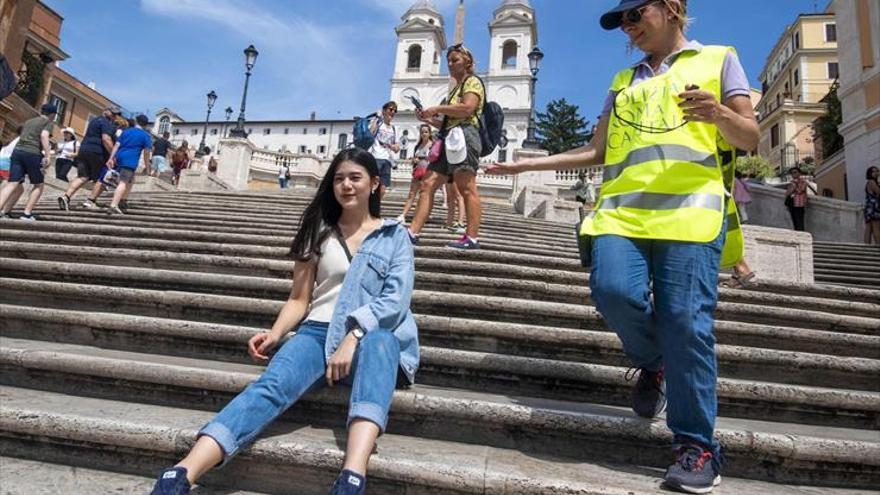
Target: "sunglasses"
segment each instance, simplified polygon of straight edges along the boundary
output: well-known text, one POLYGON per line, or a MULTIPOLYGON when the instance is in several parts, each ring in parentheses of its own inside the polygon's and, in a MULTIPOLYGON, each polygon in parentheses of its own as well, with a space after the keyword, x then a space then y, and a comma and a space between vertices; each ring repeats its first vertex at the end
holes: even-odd
POLYGON ((399 111, 397 109, 392 107, 393 108, 388 108, 387 111, 391 113, 395 114, 399 111))
POLYGON ((624 13, 622 17, 625 22, 632 24, 638 24, 642 19, 643 14, 644 10, 650 6, 661 2, 657 1, 652 1, 638 8, 629 10, 624 13))

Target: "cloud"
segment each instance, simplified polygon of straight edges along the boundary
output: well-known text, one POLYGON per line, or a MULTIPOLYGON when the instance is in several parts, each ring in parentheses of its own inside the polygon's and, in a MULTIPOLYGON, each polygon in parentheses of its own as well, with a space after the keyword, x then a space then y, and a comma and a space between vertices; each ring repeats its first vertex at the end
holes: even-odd
MULTIPOLYGON (((261 117, 260 113, 267 112, 269 118, 287 118, 300 117, 317 108, 349 111, 363 103, 357 101, 359 86, 355 76, 373 81, 377 85, 387 81, 388 76, 371 62, 394 46, 381 43, 356 44, 366 38, 390 38, 388 33, 379 31, 369 24, 322 24, 292 12, 286 3, 272 4, 234 0, 141 0, 143 10, 148 13, 190 23, 201 21, 219 26, 243 39, 243 44, 253 42, 260 52, 253 84, 265 84, 273 88, 270 102, 249 99, 249 116, 261 117)), ((218 79, 227 80, 231 75, 217 74, 218 79)))

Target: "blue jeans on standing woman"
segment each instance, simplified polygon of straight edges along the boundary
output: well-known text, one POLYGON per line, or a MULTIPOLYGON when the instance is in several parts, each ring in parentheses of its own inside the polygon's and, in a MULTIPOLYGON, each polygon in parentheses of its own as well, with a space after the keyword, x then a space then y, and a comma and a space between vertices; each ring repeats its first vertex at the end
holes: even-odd
MULTIPOLYGON (((302 323, 295 335, 288 340, 271 360, 265 372, 227 405, 214 419, 201 429, 199 436, 206 435, 215 440, 223 450, 225 464, 244 447, 250 444, 264 428, 285 411, 307 392, 325 386, 326 363, 324 350, 328 327, 327 323, 307 321, 302 323)), ((365 334, 356 349, 350 374, 341 382, 352 386, 347 426, 355 419, 370 420, 384 433, 397 376, 400 352, 398 340, 392 332, 379 329, 365 334)))
POLYGON ((629 238, 613 235, 596 236, 593 248, 593 268, 590 280, 592 297, 604 319, 620 338, 625 352, 635 366, 655 373, 663 365, 667 389, 667 424, 679 442, 685 439, 698 442, 711 451, 718 453, 718 442, 713 438, 717 408, 716 386, 717 372, 713 315, 717 302, 717 284, 720 259, 726 228, 726 220, 718 237, 709 243, 698 243, 629 238))

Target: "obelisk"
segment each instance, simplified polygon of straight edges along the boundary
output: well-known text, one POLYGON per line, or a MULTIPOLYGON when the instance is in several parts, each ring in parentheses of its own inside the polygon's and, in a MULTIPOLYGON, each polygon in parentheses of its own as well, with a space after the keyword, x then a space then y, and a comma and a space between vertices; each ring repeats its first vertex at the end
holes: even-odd
POLYGON ((464 27, 465 13, 464 0, 459 0, 459 4, 457 8, 456 16, 455 21, 455 28, 454 35, 453 44, 458 44, 463 43, 464 37, 464 27))

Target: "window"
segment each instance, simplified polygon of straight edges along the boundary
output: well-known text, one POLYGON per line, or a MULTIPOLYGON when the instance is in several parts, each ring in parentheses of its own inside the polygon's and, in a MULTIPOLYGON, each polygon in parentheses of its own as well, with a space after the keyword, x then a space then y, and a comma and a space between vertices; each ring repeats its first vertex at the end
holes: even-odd
POLYGON ((211 131, 211 135, 217 135, 219 131, 218 130, 217 128, 212 128, 211 131))
POLYGON ((797 32, 795 34, 795 47, 794 47, 796 50, 800 48, 800 34, 801 33, 797 32))
POLYGON ((283 131, 283 134, 287 135, 288 133, 289 135, 289 128, 285 127, 283 131))
POLYGON ((774 124, 771 129, 771 149, 774 149, 779 146, 780 137, 779 134, 779 124, 774 124))
POLYGON ((836 24, 834 23, 825 24, 825 38, 826 42, 837 42, 837 37, 836 24))
POLYGON ((831 79, 839 79, 839 66, 837 62, 830 62, 827 64, 828 78, 831 79))
POLYGON ((158 132, 161 135, 169 131, 171 125, 170 121, 170 117, 166 116, 162 116, 159 121, 158 132))
POLYGON ((517 62, 517 51, 518 47, 516 42, 513 40, 508 40, 503 44, 502 53, 502 68, 516 68, 517 62))
POLYGON ((180 129, 175 128, 174 130, 173 128, 173 135, 179 135, 180 129))
POLYGON ((305 145, 301 145, 300 147, 299 145, 299 153, 303 154, 306 153, 307 149, 305 145))
POLYGON ((822 196, 830 198, 832 198, 834 197, 834 193, 832 189, 828 188, 823 188, 822 192, 822 196))
POLYGON ((321 154, 325 154, 326 152, 326 146, 324 145, 319 145, 318 148, 318 153, 321 154))
POLYGON ((411 71, 416 72, 420 70, 421 64, 422 49, 421 45, 415 44, 408 49, 407 54, 407 71, 411 71))
POLYGON ((406 159, 408 155, 408 151, 407 148, 401 148, 399 153, 399 157, 402 159, 406 159))
POLYGON ((800 70, 796 69, 794 71, 793 77, 794 75, 794 86, 798 86, 800 83, 799 71, 800 70))
POLYGON ((194 136, 199 134, 198 128, 193 128, 191 131, 191 136, 192 134, 194 136))
POLYGON ((781 105, 781 97, 779 93, 777 93, 776 96, 776 107, 782 106, 781 105))
POLYGON ((57 107, 57 113, 54 122, 57 124, 61 125, 64 119, 66 112, 67 102, 56 95, 52 94, 49 99, 49 103, 57 107))
POLYGON ((319 134, 322 135, 326 135, 327 133, 327 128, 320 128, 319 130, 319 134))
POLYGON ((248 128, 248 131, 247 132, 249 135, 253 133, 253 128, 248 128))
POLYGON ((347 134, 343 133, 339 135, 338 140, 338 149, 344 149, 346 148, 348 143, 347 140, 347 134))
POLYGON ((264 128, 263 130, 263 134, 266 135, 270 135, 271 133, 271 128, 264 128))
POLYGON ((308 129, 307 128, 303 128, 302 130, 302 134, 305 135, 308 133, 308 129))
POLYGON ((503 148, 498 150, 498 162, 506 162, 507 160, 507 148, 503 148))

